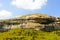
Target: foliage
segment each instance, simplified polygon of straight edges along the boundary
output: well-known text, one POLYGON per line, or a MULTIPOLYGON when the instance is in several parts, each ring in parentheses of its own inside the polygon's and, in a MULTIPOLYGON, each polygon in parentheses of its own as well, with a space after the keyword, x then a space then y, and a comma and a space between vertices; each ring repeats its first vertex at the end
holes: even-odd
POLYGON ((0 31, 0 40, 60 40, 60 35, 59 37, 60 33, 59 31, 47 32, 46 32, 39 30, 27 29, 13 29, 7 32, 5 32, 1 33, 0 31))

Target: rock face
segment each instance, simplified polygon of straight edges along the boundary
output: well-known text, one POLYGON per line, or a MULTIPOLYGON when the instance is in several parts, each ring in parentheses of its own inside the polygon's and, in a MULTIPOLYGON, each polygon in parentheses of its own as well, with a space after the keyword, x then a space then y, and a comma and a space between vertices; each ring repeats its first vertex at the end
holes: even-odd
POLYGON ((9 29, 20 28, 32 28, 36 30, 40 30, 51 31, 57 29, 57 30, 60 29, 60 18, 58 18, 50 16, 43 14, 28 14, 30 15, 26 15, 21 17, 10 19, 1 21, 0 23, 0 27, 2 27, 0 29, 8 29, 9 31, 9 29))

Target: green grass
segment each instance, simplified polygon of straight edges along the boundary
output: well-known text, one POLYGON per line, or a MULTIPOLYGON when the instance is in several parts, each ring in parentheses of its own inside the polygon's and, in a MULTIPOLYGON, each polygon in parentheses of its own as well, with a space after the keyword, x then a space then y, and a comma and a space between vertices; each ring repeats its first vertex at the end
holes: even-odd
POLYGON ((60 31, 47 32, 45 32, 40 30, 36 31, 38 30, 28 29, 13 29, 7 32, 5 32, 1 33, 0 31, 0 40, 60 40, 60 31))

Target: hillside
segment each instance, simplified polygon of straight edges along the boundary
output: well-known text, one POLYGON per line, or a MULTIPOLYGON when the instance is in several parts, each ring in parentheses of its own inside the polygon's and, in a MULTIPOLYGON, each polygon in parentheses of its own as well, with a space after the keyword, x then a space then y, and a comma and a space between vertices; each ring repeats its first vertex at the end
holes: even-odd
POLYGON ((39 30, 27 29, 23 29, 19 28, 17 29, 13 29, 7 32, 0 33, 0 40, 60 40, 60 30, 51 32, 46 32, 39 30))
POLYGON ((60 40, 60 17, 57 17, 49 16, 45 14, 27 14, 29 15, 25 15, 23 16, 10 19, 0 20, 0 40, 60 40))
POLYGON ((7 32, 1 33, 0 34, 0 40, 60 40, 60 31, 59 30, 57 31, 49 32, 45 32, 40 30, 36 31, 38 30, 28 29, 21 29, 17 28, 19 29, 13 29, 7 32))
POLYGON ((49 16, 45 14, 27 14, 29 15, 25 15, 20 17, 10 19, 0 20, 0 31, 2 31, 3 29, 3 31, 12 29, 17 28, 26 28, 30 29, 31 28, 37 30, 42 30, 46 31, 59 30, 60 28, 60 18, 52 17, 54 16, 49 16))

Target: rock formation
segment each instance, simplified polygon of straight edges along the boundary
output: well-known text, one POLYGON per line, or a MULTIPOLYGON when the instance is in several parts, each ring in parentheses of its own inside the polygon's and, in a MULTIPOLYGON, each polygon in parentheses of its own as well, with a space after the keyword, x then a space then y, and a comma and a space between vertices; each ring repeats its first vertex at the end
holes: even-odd
POLYGON ((0 29, 6 29, 4 30, 8 29, 9 31, 9 29, 20 28, 31 28, 37 30, 42 30, 49 31, 56 30, 60 29, 60 18, 58 18, 50 16, 43 14, 31 14, 27 15, 20 17, 9 19, 5 20, 1 20, 0 23, 0 29))

